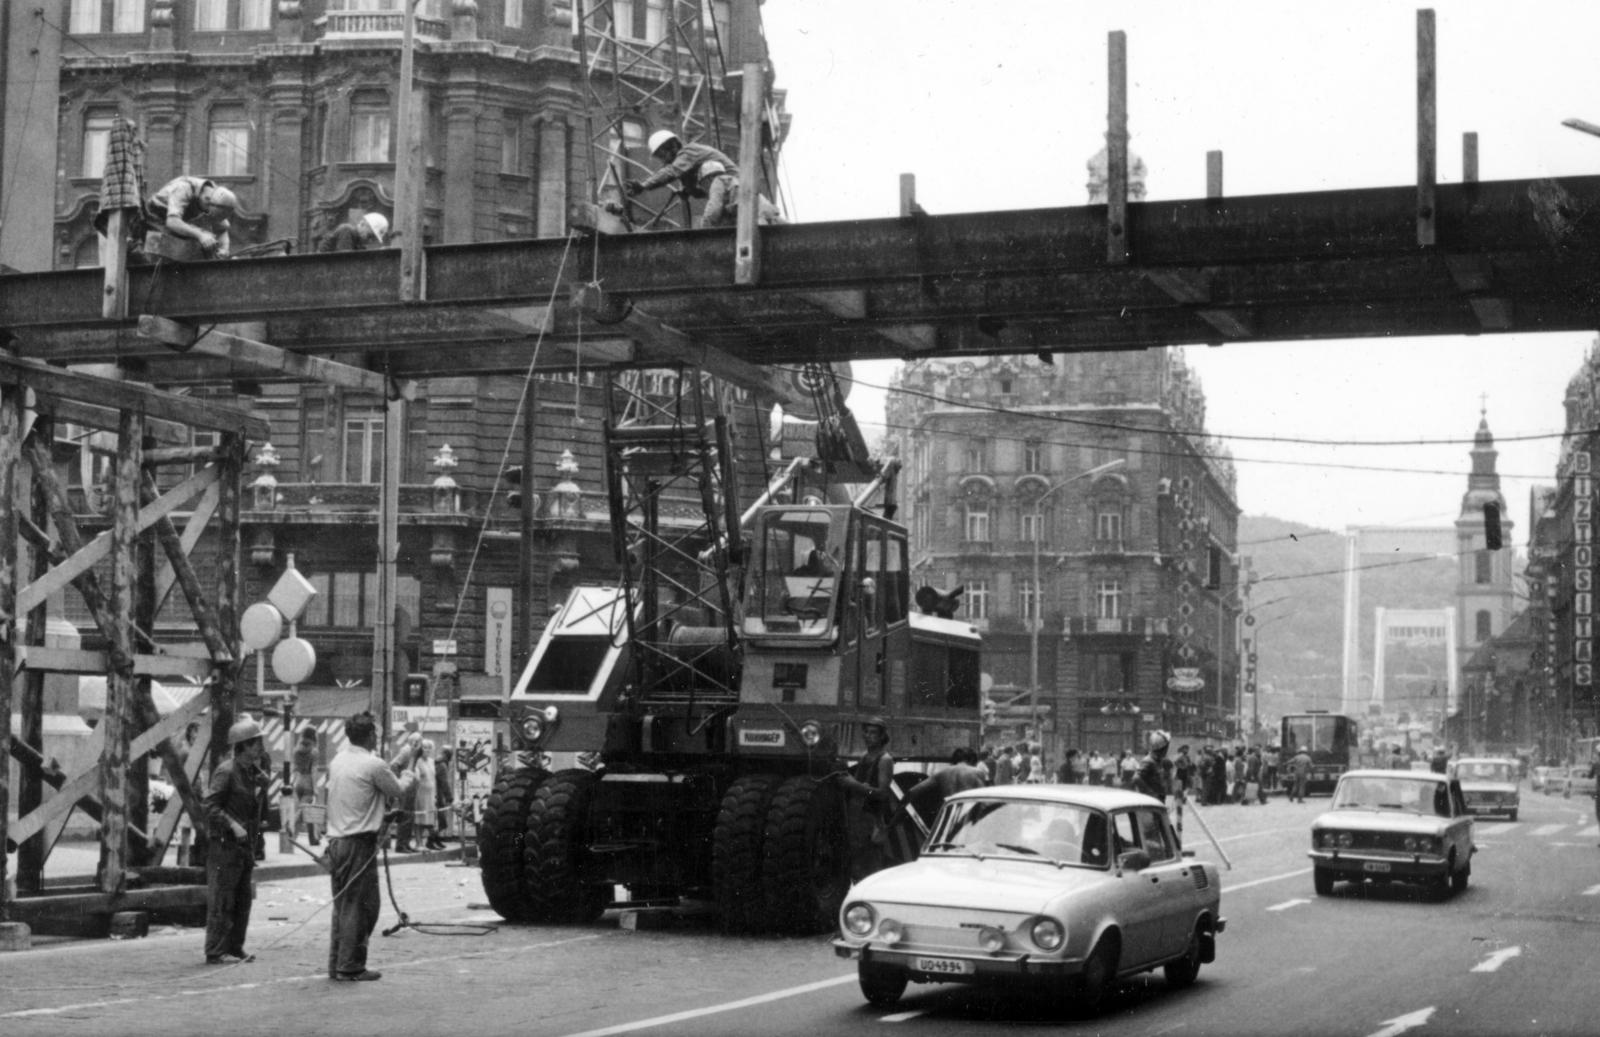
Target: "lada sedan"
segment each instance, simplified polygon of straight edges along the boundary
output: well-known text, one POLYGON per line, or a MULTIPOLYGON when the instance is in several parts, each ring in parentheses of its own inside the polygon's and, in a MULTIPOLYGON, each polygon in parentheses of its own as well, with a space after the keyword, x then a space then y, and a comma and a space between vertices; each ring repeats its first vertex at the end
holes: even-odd
POLYGON ((1459 780, 1468 810, 1475 815, 1501 815, 1514 822, 1517 818, 1520 804, 1519 764, 1515 761, 1499 758, 1466 758, 1453 762, 1450 773, 1459 780))
POLYGON ((1550 785, 1552 779, 1559 780, 1563 775, 1563 768, 1548 766, 1540 766, 1530 769, 1530 789, 1538 790, 1547 795, 1552 791, 1550 785))
POLYGON ((1215 960, 1215 936, 1224 930, 1218 870, 1181 849, 1163 806, 1154 799, 1129 791, 1074 785, 1020 785, 970 791, 950 798, 936 819, 920 860, 875 873, 853 887, 841 908, 836 954, 857 960, 861 993, 875 1006, 897 1002, 910 982, 1021 983, 1065 997, 1084 1013, 1094 1013, 1118 978, 1163 967, 1168 982, 1181 987, 1194 982, 1201 965, 1215 960))
POLYGON ((1564 797, 1569 798, 1575 795, 1586 797, 1594 797, 1596 789, 1596 780, 1592 775, 1591 766, 1587 764, 1570 766, 1566 768, 1562 787, 1564 797))
POLYGON ((1314 888, 1319 895, 1330 895, 1338 880, 1421 883, 1439 898, 1467 888, 1475 849, 1472 816, 1465 802, 1460 783, 1444 774, 1361 769, 1344 774, 1335 791, 1331 809, 1314 819, 1311 833, 1314 888))

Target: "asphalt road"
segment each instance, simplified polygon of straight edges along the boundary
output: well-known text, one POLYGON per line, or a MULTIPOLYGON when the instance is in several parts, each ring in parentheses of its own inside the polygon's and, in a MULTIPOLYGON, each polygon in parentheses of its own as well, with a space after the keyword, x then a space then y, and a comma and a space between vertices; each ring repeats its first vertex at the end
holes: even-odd
MULTIPOLYGON (((1169 990, 1158 974, 1123 985, 1097 1020, 1060 1020, 1042 1003, 948 986, 913 986, 893 1009, 871 1009, 860 997, 850 965, 834 958, 825 938, 725 938, 703 928, 624 930, 614 915, 587 927, 502 927, 487 936, 435 936, 409 930, 373 941, 372 962, 386 977, 374 984, 334 984, 325 979, 328 883, 309 879, 262 886, 252 922, 253 963, 221 969, 202 965, 200 933, 170 930, 139 941, 65 943, 0 957, 0 1033, 10 1035, 185 1033, 514 1034, 538 1037, 614 1034, 880 1034, 887 1025, 926 1034, 1008 1032, 1018 1027, 1071 1033, 1255 1035, 1600 1034, 1600 992, 1587 967, 1600 943, 1600 836, 1590 802, 1528 795, 1518 824, 1480 820, 1472 882, 1465 894, 1437 903, 1408 887, 1360 888, 1341 885, 1332 898, 1315 896, 1305 852, 1310 821, 1328 802, 1212 808, 1204 816, 1235 866, 1224 874, 1223 913, 1230 920, 1215 961, 1189 990, 1169 990)), ((421 863, 394 870, 395 892, 408 914, 418 921, 495 922, 493 914, 469 906, 483 899, 475 871, 421 863)), ((1191 817, 1186 842, 1211 860, 1218 856, 1191 817)), ((396 920, 387 903, 382 928, 396 920)))

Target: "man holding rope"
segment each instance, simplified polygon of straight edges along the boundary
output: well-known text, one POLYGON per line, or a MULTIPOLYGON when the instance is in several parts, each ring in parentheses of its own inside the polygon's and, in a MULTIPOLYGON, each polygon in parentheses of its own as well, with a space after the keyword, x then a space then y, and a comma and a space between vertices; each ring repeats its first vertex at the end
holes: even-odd
POLYGON ((417 774, 408 768, 421 736, 410 738, 389 765, 376 755, 377 725, 372 713, 364 711, 347 719, 344 726, 348 744, 328 765, 326 826, 329 839, 327 858, 334 895, 328 970, 329 979, 346 982, 377 981, 382 974, 366 968, 368 943, 381 913, 381 895, 376 861, 387 801, 404 797, 416 786, 417 774))

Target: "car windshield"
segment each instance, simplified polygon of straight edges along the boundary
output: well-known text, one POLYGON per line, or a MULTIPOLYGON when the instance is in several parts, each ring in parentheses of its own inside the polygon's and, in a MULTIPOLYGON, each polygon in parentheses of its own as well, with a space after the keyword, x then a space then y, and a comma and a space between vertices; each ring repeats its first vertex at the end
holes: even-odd
POLYGON ((1514 782, 1513 765, 1502 762, 1464 762, 1457 767, 1457 777, 1463 781, 1514 782))
POLYGON ((948 804, 938 818, 926 848, 929 854, 1024 857, 1062 865, 1105 868, 1108 861, 1108 833, 1106 817, 1102 812, 1074 804, 993 799, 963 799, 948 804))
POLYGON ((1354 809, 1387 810, 1445 817, 1450 816, 1449 797, 1446 785, 1440 781, 1421 778, 1409 778, 1399 774, 1391 777, 1347 776, 1339 782, 1332 805, 1334 809, 1354 809))

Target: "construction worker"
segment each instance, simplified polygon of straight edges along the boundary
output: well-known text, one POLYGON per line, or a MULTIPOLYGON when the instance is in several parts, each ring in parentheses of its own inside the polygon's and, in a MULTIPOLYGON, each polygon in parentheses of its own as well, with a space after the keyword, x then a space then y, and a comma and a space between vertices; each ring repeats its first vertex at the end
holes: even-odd
POLYGON ((380 213, 368 212, 354 223, 341 224, 320 241, 317 248, 317 252, 332 252, 365 250, 383 248, 389 233, 389 221, 380 213))
POLYGON ((648 144, 652 155, 664 165, 644 181, 628 180, 625 186, 630 197, 673 181, 679 181, 678 192, 687 198, 703 197, 701 189, 701 165, 714 159, 726 170, 736 169, 736 164, 722 152, 705 144, 696 143, 684 144, 672 130, 659 130, 649 137, 648 144))
MULTIPOLYGON (((730 167, 715 159, 702 162, 700 169, 700 187, 707 199, 700 223, 701 228, 732 227, 737 225, 738 211, 739 180, 730 167)), ((758 224, 763 225, 781 224, 786 222, 771 201, 763 194, 757 194, 758 224)))
POLYGON ((1170 735, 1164 731, 1158 730, 1150 733, 1148 741, 1149 753, 1138 763, 1133 782, 1133 790, 1164 802, 1170 793, 1169 783, 1164 765, 1170 746, 1170 735))
POLYGON ((265 780, 262 767, 268 756, 260 726, 247 715, 230 726, 228 740, 232 755, 216 767, 203 804, 209 839, 206 861, 207 884, 206 963, 216 965, 254 961, 244 948, 252 901, 252 875, 255 863, 254 848, 260 826, 259 791, 265 780))
MULTIPOLYGON (((237 198, 229 188, 219 186, 209 179, 192 176, 179 176, 166 184, 149 199, 145 207, 152 235, 162 233, 174 237, 193 240, 207 258, 226 258, 229 252, 229 219, 237 208, 237 198)), ((164 254, 159 247, 153 249, 147 245, 146 253, 164 254)))

